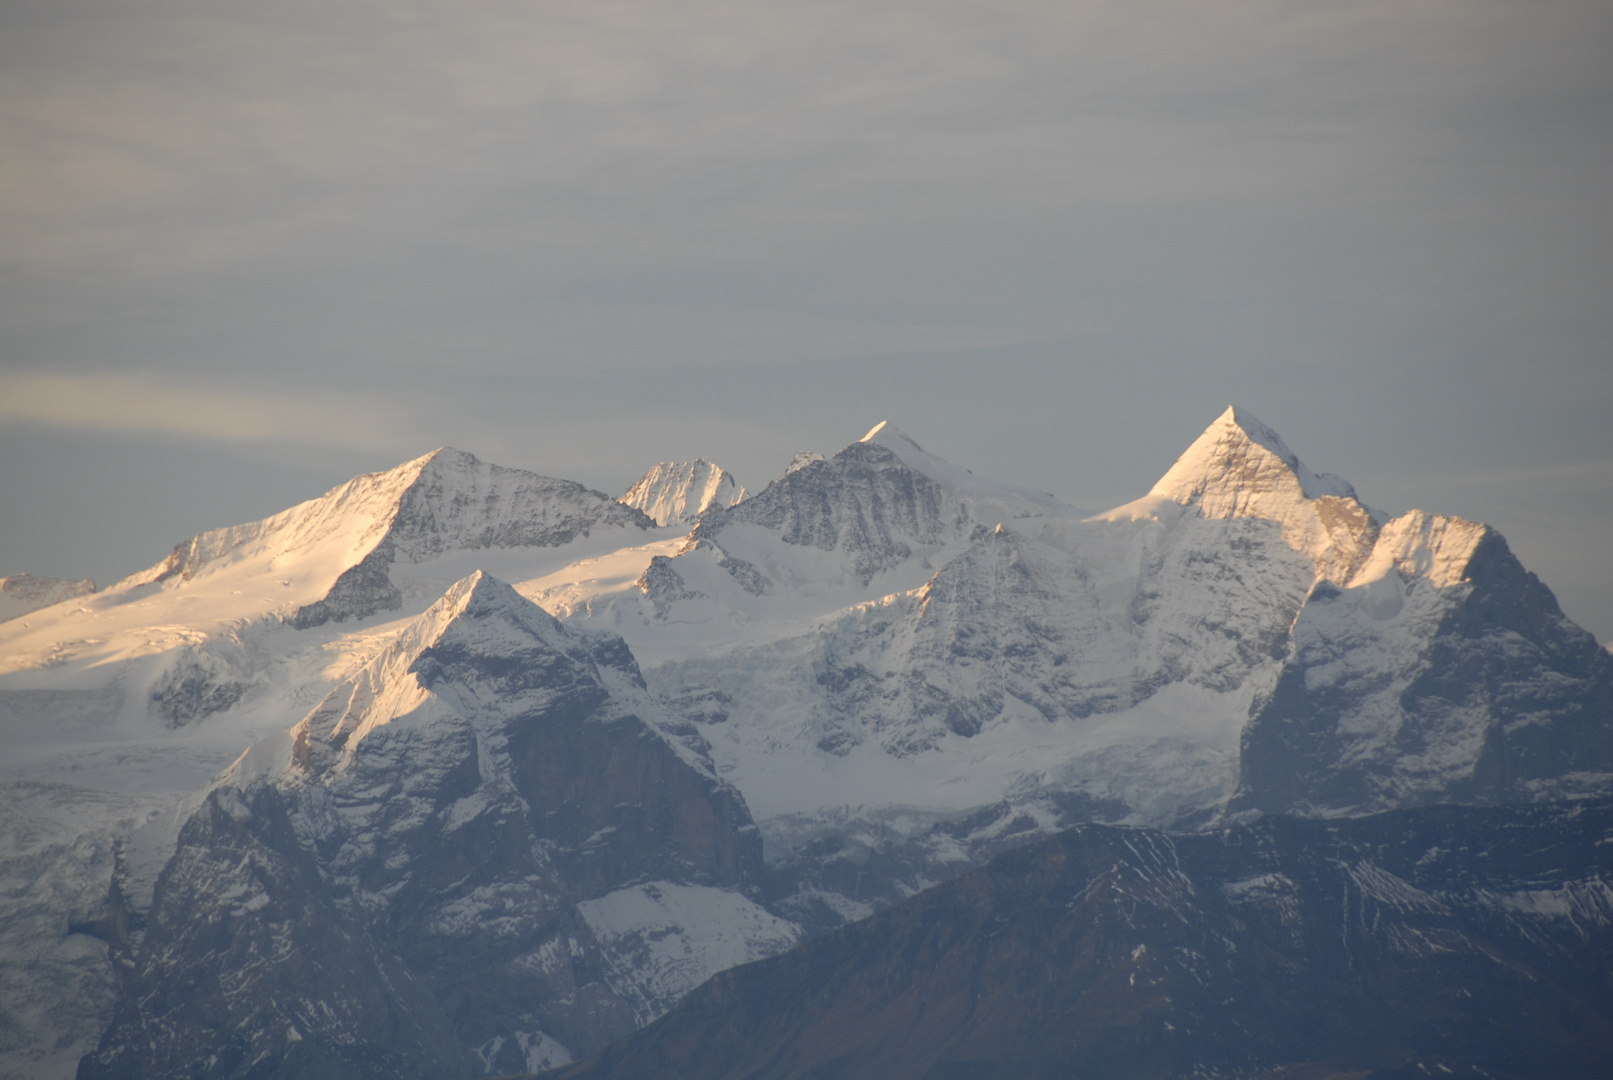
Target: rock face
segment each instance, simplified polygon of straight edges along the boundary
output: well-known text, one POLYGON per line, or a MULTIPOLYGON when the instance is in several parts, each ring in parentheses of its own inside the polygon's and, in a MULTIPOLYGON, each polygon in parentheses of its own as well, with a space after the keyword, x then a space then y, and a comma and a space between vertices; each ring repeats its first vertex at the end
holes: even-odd
POLYGON ((672 1075, 725 1078, 928 1078, 1254 1076, 1601 1077, 1613 1068, 1613 893, 1602 852, 1613 839, 1613 805, 1603 802, 1572 807, 1440 808, 1330 823, 1278 817, 1216 833, 1176 837, 1148 830, 1084 826, 999 857, 987 867, 776 958, 724 972, 657 1022, 589 1062, 558 1071, 554 1080, 631 1080, 672 1075))
POLYGON ((1415 512, 1386 525, 1368 564, 1343 590, 1324 580, 1315 586, 1293 630, 1293 653, 1269 699, 1258 705, 1243 735, 1241 784, 1234 808, 1333 814, 1448 801, 1495 803, 1606 792, 1613 782, 1613 657, 1563 615, 1549 589, 1522 567, 1495 531, 1463 521, 1415 512))
POLYGON ((467 1075, 470 1055, 455 1041, 448 1017, 425 985, 328 891, 318 859, 305 849, 286 797, 271 785, 246 790, 223 788, 213 792, 184 826, 176 853, 159 882, 140 951, 129 962, 120 1002, 98 1052, 83 1059, 80 1077, 217 1076, 402 1076, 467 1075))
POLYGON ((943 486, 909 467, 891 449, 877 442, 864 440, 847 448, 832 459, 812 462, 793 470, 746 504, 714 518, 699 530, 699 539, 721 546, 723 534, 744 525, 759 526, 776 534, 783 543, 837 553, 846 560, 852 573, 865 585, 880 570, 889 569, 913 555, 915 546, 938 546, 965 524, 967 514, 943 486))
POLYGON ((570 632, 500 582, 479 573, 460 583, 286 735, 253 747, 207 795, 184 825, 143 919, 131 898, 125 933, 112 935, 124 971, 118 1009, 96 1052, 83 1059, 80 1077, 455 1076, 528 1070, 593 1050, 651 1018, 718 968, 773 952, 795 940, 795 927, 760 908, 761 848, 741 797, 712 773, 695 741, 664 724, 620 638, 570 632), (622 957, 671 949, 678 963, 633 967, 622 957), (701 905, 726 912, 725 926, 697 926, 701 905))
POLYGON ((732 475, 718 466, 700 459, 689 462, 656 464, 619 498, 619 502, 644 512, 660 526, 691 524, 708 508, 725 509, 743 500, 747 493, 732 475))
POLYGON ((93 579, 67 580, 36 576, 24 573, 0 577, 0 622, 8 620, 74 598, 94 593, 96 589, 93 579))
POLYGON ((1006 516, 1080 516, 1050 496, 979 479, 927 452, 887 422, 831 458, 800 454, 787 472, 761 492, 725 510, 704 513, 677 556, 661 560, 640 584, 658 619, 676 622, 718 622, 723 611, 738 609, 766 618, 801 619, 801 595, 829 601, 831 605, 878 597, 891 586, 910 588, 934 573, 931 560, 951 557, 1006 516))

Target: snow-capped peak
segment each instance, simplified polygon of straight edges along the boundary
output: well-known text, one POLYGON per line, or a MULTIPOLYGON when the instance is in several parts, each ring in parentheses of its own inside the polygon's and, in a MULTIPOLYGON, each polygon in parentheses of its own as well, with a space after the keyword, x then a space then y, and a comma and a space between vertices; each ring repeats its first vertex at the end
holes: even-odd
POLYGON ((709 507, 727 508, 741 501, 747 493, 731 474, 719 466, 697 458, 690 462, 661 462, 646 472, 618 501, 644 512, 660 526, 690 523, 709 507))
POLYGON ((1318 576, 1341 586, 1350 579, 1369 554, 1384 519, 1360 503, 1352 486, 1334 475, 1312 473, 1274 431, 1245 410, 1231 405, 1199 436, 1144 498, 1100 516, 1107 520, 1169 516, 1168 504, 1195 509, 1207 520, 1261 519, 1280 524, 1287 545, 1313 559, 1318 576))
MULTIPOLYGON (((453 585, 436 603, 407 624, 384 651, 329 694, 292 732, 293 762, 318 771, 347 759, 370 732, 405 716, 428 717, 444 710, 467 719, 495 720, 526 713, 579 680, 596 683, 613 693, 641 697, 643 683, 629 649, 615 636, 571 631, 505 583, 483 571, 476 571, 453 585), (322 745, 341 753, 320 750, 322 745)), ((254 768, 247 762, 235 770, 254 768)))
POLYGON ((908 468, 939 484, 966 505, 975 521, 989 526, 1010 518, 1033 516, 1076 518, 1085 515, 1050 494, 978 476, 968 469, 954 465, 925 448, 887 419, 875 425, 856 445, 871 445, 887 449, 908 468))
POLYGON ((1265 493, 1283 492, 1309 500, 1329 496, 1357 499, 1352 485, 1331 474, 1316 474, 1306 467, 1275 431, 1247 411, 1234 405, 1227 408, 1190 446, 1154 486, 1150 494, 1166 496, 1179 503, 1199 503, 1209 517, 1236 516, 1240 506, 1265 493))
POLYGON ((361 560, 382 540, 404 493, 439 455, 460 453, 443 448, 384 471, 362 474, 317 497, 260 521, 210 530, 176 546, 166 560, 115 585, 114 591, 178 578, 187 580, 221 563, 238 563, 246 559, 282 560, 318 552, 342 569, 361 560))
POLYGON ((389 470, 360 475, 320 496, 261 521, 207 531, 180 545, 161 563, 127 579, 113 588, 129 588, 178 578, 187 580, 221 566, 260 561, 284 568, 313 560, 339 574, 375 553, 387 565, 395 559, 418 563, 454 548, 471 549, 557 546, 597 526, 651 527, 652 522, 636 511, 577 483, 484 462, 467 452, 444 446, 389 470))
POLYGON ((395 565, 420 565, 451 552, 560 548, 596 532, 649 530, 656 524, 642 512, 577 483, 487 463, 466 452, 445 446, 387 471, 360 475, 316 498, 260 521, 208 531, 176 546, 167 559, 107 590, 118 595, 149 584, 184 589, 195 579, 235 579, 230 588, 262 595, 273 594, 272 609, 301 629, 398 608, 402 598, 391 572, 395 565))
POLYGON ((490 626, 495 622, 507 625, 508 632, 519 638, 536 637, 552 647, 558 647, 565 634, 554 618, 518 594, 510 586, 484 571, 478 570, 457 582, 435 603, 409 625, 393 644, 392 653, 414 661, 420 651, 437 643, 450 626, 463 619, 482 622, 490 626))

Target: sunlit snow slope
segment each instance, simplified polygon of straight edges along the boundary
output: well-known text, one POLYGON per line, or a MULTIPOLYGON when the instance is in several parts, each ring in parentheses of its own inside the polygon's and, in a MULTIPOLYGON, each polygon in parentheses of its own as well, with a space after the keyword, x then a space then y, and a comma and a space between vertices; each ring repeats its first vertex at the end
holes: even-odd
POLYGON ((692 524, 699 514, 711 507, 726 508, 742 500, 748 492, 730 474, 718 466, 700 459, 691 462, 658 464, 645 473, 618 501, 643 511, 659 525, 692 524))

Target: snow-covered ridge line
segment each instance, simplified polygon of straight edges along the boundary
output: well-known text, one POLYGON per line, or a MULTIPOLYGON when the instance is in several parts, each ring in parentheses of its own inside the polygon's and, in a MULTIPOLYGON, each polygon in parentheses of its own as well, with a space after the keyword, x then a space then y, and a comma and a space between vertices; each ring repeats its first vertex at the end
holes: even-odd
POLYGON ((275 558, 301 553, 336 530, 346 542, 341 562, 350 566, 361 560, 379 543, 395 515, 402 492, 418 479, 425 466, 442 453, 460 453, 444 447, 388 470, 362 474, 317 497, 259 521, 209 530, 177 545, 166 559, 117 583, 112 589, 130 589, 175 578, 191 579, 206 566, 233 555, 243 557, 273 541, 275 558))
POLYGON ((892 452, 907 467, 945 487, 966 503, 972 504, 975 521, 990 526, 998 523, 994 515, 1011 517, 1039 513, 1058 518, 1075 519, 1086 516, 1087 512, 1070 506, 1049 493, 979 476, 968 469, 957 466, 924 449, 920 444, 887 419, 875 425, 858 443, 883 447, 892 452))
MULTIPOLYGON (((648 532, 657 526, 644 513, 578 483, 487 463, 464 451, 442 448, 390 470, 361 475, 314 499, 262 520, 204 532, 177 546, 167 559, 106 589, 98 611, 125 601, 149 598, 152 586, 168 594, 180 589, 196 611, 198 598, 239 618, 280 620, 302 629, 399 610, 417 572, 395 573, 456 553, 558 549, 597 533, 648 532), (230 596, 256 596, 255 610, 249 601, 228 602, 230 596)), ((428 571, 430 595, 467 571, 459 566, 449 575, 428 571)))
POLYGON ((345 569, 355 567, 384 544, 390 559, 419 562, 455 548, 474 549, 563 545, 596 524, 654 527, 644 515, 580 484, 486 463, 466 452, 444 447, 390 470, 360 475, 322 495, 262 521, 207 531, 180 545, 162 562, 117 584, 116 589, 132 588, 177 577, 188 580, 218 563, 262 556, 277 562, 319 552, 345 569))

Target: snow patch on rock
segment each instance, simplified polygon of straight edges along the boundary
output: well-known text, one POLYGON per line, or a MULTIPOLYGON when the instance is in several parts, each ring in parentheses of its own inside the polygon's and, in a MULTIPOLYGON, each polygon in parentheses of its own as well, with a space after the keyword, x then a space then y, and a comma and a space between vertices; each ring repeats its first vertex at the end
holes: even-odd
POLYGON ((690 991, 720 971, 784 951, 798 942, 801 928, 774 915, 736 891, 657 880, 577 903, 577 908, 603 950, 612 970, 608 980, 617 993, 634 1002, 640 1024, 654 1020, 690 991))

